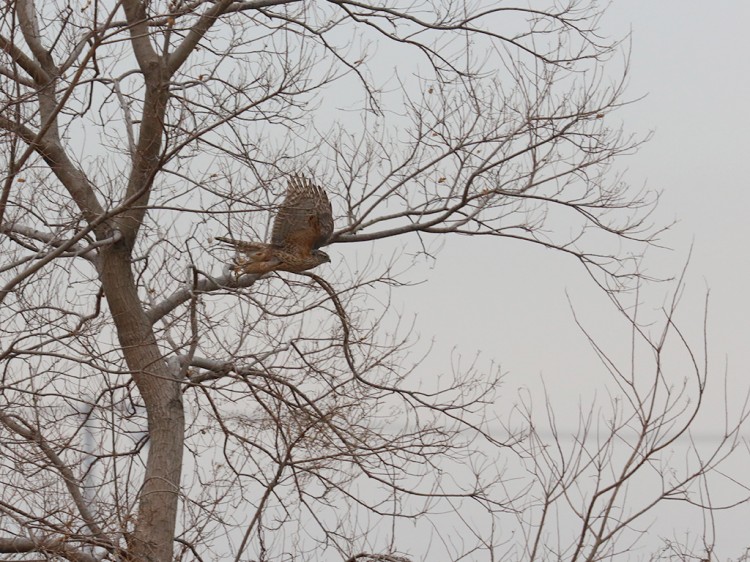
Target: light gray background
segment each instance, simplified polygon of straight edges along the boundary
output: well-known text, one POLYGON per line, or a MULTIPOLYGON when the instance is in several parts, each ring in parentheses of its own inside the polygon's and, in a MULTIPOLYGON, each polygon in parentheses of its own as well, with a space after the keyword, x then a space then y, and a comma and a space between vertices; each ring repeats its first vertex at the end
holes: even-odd
MULTIPOLYGON (((645 186, 663 192, 655 220, 663 224, 678 221, 662 240, 669 249, 650 249, 645 260, 646 273, 661 277, 677 275, 690 258, 677 318, 695 351, 702 355, 703 311, 706 295, 710 291, 708 314, 709 368, 709 404, 695 427, 695 438, 709 444, 722 432, 725 394, 734 413, 744 403, 748 387, 750 312, 749 191, 750 57, 750 3, 737 1, 710 3, 678 1, 616 0, 603 18, 603 29, 614 38, 632 32, 629 99, 644 98, 621 110, 614 118, 634 133, 654 132, 653 138, 635 155, 622 159, 615 168, 627 171, 626 179, 635 189, 645 186)), ((503 402, 510 409, 527 387, 542 411, 541 379, 545 383, 561 424, 573 430, 579 405, 605 393, 606 375, 574 322, 569 299, 584 325, 614 357, 627 362, 629 351, 628 331, 576 261, 543 249, 509 241, 451 238, 446 241, 433 267, 414 274, 427 283, 397 293, 407 315, 416 311, 416 329, 426 346, 434 335, 434 349, 423 369, 437 373, 450 370, 450 360, 460 354, 468 364, 479 352, 481 365, 496 361, 507 374, 503 402)), ((737 559, 750 544, 747 506, 720 517, 717 532, 718 559, 737 559)), ((668 516, 655 522, 647 543, 657 546, 660 538, 697 528, 678 516, 683 508, 672 505, 668 516)), ((658 320, 660 307, 668 303, 676 283, 663 282, 645 288, 641 297, 643 314, 658 320)), ((728 466, 737 474, 750 474, 744 459, 728 466)), ((681 358, 674 358, 675 369, 681 368, 681 358)))

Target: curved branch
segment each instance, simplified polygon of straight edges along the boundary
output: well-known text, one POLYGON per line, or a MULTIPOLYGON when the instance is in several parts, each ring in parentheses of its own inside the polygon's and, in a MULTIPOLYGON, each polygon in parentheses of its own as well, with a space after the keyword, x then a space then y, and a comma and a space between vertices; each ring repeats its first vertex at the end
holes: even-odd
MULTIPOLYGON (((56 248, 63 244, 68 245, 70 240, 64 239, 60 239, 58 235, 51 233, 40 231, 36 229, 16 224, 2 224, 0 227, 0 233, 18 235, 35 240, 42 243, 56 248)), ((121 236, 120 231, 115 231, 110 237, 97 241, 85 246, 74 244, 71 246, 66 246, 70 253, 62 255, 66 257, 82 257, 93 263, 96 262, 92 253, 97 248, 114 243, 120 240, 121 236)))

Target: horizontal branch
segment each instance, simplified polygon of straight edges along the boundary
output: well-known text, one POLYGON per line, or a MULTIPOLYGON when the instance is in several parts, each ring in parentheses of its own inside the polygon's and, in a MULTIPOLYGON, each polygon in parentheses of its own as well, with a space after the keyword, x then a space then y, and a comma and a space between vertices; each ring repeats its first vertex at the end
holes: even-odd
MULTIPOLYGON (((90 233, 95 227, 106 219, 110 215, 104 214, 94 221, 89 229, 83 229, 72 238, 65 241, 61 241, 57 247, 42 257, 35 263, 31 265, 17 275, 0 288, 0 305, 4 301, 5 297, 22 281, 32 275, 54 259, 60 257, 70 257, 68 250, 76 245, 76 243, 90 233)), ((84 248, 83 252, 86 253, 95 247, 114 242, 121 238, 121 234, 117 232, 110 237, 97 243, 93 244, 89 248, 84 248)))
POLYGON ((152 324, 153 324, 197 294, 225 289, 244 288, 252 286, 259 277, 256 275, 245 275, 238 279, 232 274, 228 273, 224 273, 218 277, 205 277, 198 281, 194 287, 183 287, 175 291, 169 296, 159 303, 146 310, 146 316, 152 324))
POLYGON ((361 552, 350 557, 344 562, 356 562, 360 561, 365 562, 411 562, 410 558, 389 554, 378 554, 361 552))
MULTIPOLYGON (((239 366, 230 361, 223 361, 200 357, 193 357, 190 361, 190 366, 205 370, 205 372, 188 377, 191 384, 200 384, 207 381, 221 378, 232 372, 234 372, 243 377, 252 376, 265 376, 266 372, 247 366, 239 366)), ((275 351, 264 354, 264 357, 274 354, 279 350, 273 350, 275 351)), ((262 361, 262 358, 257 358, 256 362, 262 361)))
POLYGON ((115 243, 121 239, 121 235, 119 231, 115 231, 110 237, 94 242, 86 246, 75 243, 71 244, 70 239, 65 239, 61 238, 56 234, 45 232, 23 225, 22 224, 0 224, 0 233, 11 235, 14 234, 29 238, 50 246, 54 248, 58 248, 64 245, 68 251, 59 257, 81 257, 94 263, 95 257, 92 253, 96 248, 115 243))
POLYGON ((0 553, 14 554, 31 553, 48 553, 57 555, 73 562, 100 562, 99 559, 91 555, 73 548, 61 541, 57 540, 47 539, 34 540, 27 538, 15 537, 13 538, 0 538, 0 553))

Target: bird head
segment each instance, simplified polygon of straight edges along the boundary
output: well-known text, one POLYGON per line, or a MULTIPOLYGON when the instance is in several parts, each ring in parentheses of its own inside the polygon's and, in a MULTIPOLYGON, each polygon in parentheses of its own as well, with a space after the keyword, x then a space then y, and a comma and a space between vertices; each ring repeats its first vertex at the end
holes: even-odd
POLYGON ((320 250, 315 249, 312 252, 313 257, 315 258, 319 265, 325 263, 330 263, 331 261, 330 256, 326 253, 320 250))

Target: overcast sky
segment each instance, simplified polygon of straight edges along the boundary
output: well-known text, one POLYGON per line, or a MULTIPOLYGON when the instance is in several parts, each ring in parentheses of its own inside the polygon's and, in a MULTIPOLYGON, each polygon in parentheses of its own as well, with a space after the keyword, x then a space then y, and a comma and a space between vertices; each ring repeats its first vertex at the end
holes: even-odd
MULTIPOLYGON (((626 178, 636 191, 645 186, 663 194, 654 221, 663 224, 676 223, 663 239, 664 248, 652 248, 645 257, 645 273, 657 276, 677 275, 691 255, 677 321, 696 353, 702 355, 703 310, 706 294, 710 291, 708 331, 711 400, 696 428, 697 441, 710 443, 718 434, 723 418, 724 372, 732 410, 746 398, 750 381, 750 296, 747 288, 750 281, 750 222, 747 217, 750 146, 746 130, 750 124, 750 30, 750 1, 689 2, 684 0, 614 0, 603 21, 604 31, 613 38, 631 34, 629 98, 638 101, 607 118, 639 136, 653 133, 653 137, 639 152, 618 162, 615 170, 627 170, 626 178)), ((543 380, 563 430, 574 431, 578 409, 588 407, 595 396, 607 401, 608 378, 575 321, 572 312, 614 359, 628 361, 630 344, 627 327, 578 262, 559 252, 496 237, 446 237, 435 261, 423 262, 407 274, 420 285, 394 290, 394 308, 421 339, 414 356, 434 341, 432 353, 420 368, 423 377, 451 370, 458 356, 468 365, 479 354, 478 368, 498 365, 506 375, 498 416, 502 418, 527 391, 543 411, 546 398, 541 391, 543 380)), ((720 560, 737 559, 749 545, 750 506, 745 505, 724 517, 716 532, 720 560)), ((642 299, 645 315, 656 318, 676 285, 664 281, 644 288, 642 299)), ((388 260, 388 243, 332 246, 333 268, 346 252, 358 252, 365 262, 372 255, 388 260)), ((688 520, 675 517, 655 522, 660 534, 687 529, 688 520)), ((748 467, 734 465, 729 468, 750 482, 748 467)), ((683 361, 677 358, 669 367, 679 370, 683 361)), ((330 269, 319 268, 320 275, 329 276, 330 269)), ((343 87, 338 94, 345 98, 350 95, 343 87)), ((424 542, 415 532, 410 540, 424 542)))
MULTIPOLYGON (((740 1, 708 3, 673 0, 615 0, 602 23, 614 37, 633 31, 629 98, 646 97, 619 112, 626 129, 641 134, 654 131, 653 139, 636 154, 620 162, 635 189, 644 185, 663 192, 656 220, 666 223, 678 221, 664 240, 671 250, 650 250, 646 263, 649 272, 678 274, 693 247, 679 319, 699 352, 705 292, 710 290, 709 319, 709 354, 713 405, 709 409, 711 416, 697 429, 709 437, 718 429, 712 422, 721 420, 723 373, 727 367, 729 394, 738 403, 748 388, 750 319, 750 254, 746 246, 750 237, 748 176, 750 171, 749 106, 750 3, 740 1)), ((628 344, 606 301, 572 259, 541 249, 504 241, 447 239, 433 270, 424 274, 427 284, 401 293, 408 303, 406 310, 417 312, 416 329, 426 341, 435 336, 436 347, 429 364, 435 371, 448 370, 446 362, 454 346, 469 360, 475 353, 500 363, 507 375, 506 388, 511 403, 519 388, 530 387, 537 395, 541 376, 551 391, 557 410, 576 411, 581 395, 585 400, 602 387, 602 370, 575 326, 568 301, 568 295, 588 328, 610 347, 613 354, 627 358, 628 344)), ((750 517, 747 507, 719 530, 719 551, 736 559, 747 545, 745 524, 750 517)), ((654 310, 663 305, 673 285, 663 283, 644 292, 647 308, 654 310)))
POLYGON ((732 372, 745 382, 750 360, 748 349, 750 299, 747 288, 750 271, 750 254, 746 246, 750 237, 750 224, 746 211, 750 197, 748 190, 750 167, 748 129, 750 122, 750 81, 747 56, 750 51, 750 36, 744 23, 750 16, 750 3, 738 1, 717 2, 710 6, 697 2, 661 1, 617 1, 613 5, 608 18, 612 27, 633 25, 632 95, 647 94, 646 98, 624 112, 627 123, 640 130, 653 128, 655 136, 629 163, 633 182, 643 181, 663 191, 661 214, 679 219, 671 240, 683 247, 695 242, 688 278, 689 289, 698 292, 704 287, 711 289, 710 324, 713 346, 718 355, 727 354, 732 372))
MULTIPOLYGON (((692 249, 680 319, 700 334, 704 296, 710 289, 709 336, 717 371, 722 371, 725 358, 738 383, 747 379, 750 296, 746 288, 750 274, 750 256, 745 242, 750 238, 750 225, 745 210, 750 199, 747 179, 750 166, 746 128, 750 121, 750 78, 747 73, 750 38, 743 23, 750 14, 750 4, 726 1, 724 10, 705 11, 697 3, 632 1, 614 2, 603 24, 616 37, 633 29, 629 98, 645 97, 618 113, 626 129, 640 135, 653 131, 654 137, 635 154, 618 162, 635 190, 645 185, 662 193, 655 221, 665 224, 678 221, 663 240, 670 249, 651 249, 646 260, 647 273, 661 276, 679 274, 692 249)), ((597 293, 577 262, 553 252, 510 241, 448 238, 433 270, 424 275, 429 286, 408 291, 409 308, 419 308, 419 331, 427 338, 434 334, 441 346, 454 344, 469 356, 477 351, 497 359, 512 376, 559 375, 562 363, 575 365, 581 359, 569 353, 583 342, 574 328, 566 293, 595 332, 600 320, 608 330, 611 317, 584 314, 604 307, 607 300, 597 293), (478 323, 455 330, 456 314, 478 319, 478 323), (460 299, 453 298, 457 287, 471 287, 460 299), (452 314, 445 314, 445 307, 456 307, 452 314), (446 298, 435 302, 436 293, 446 298)), ((656 309, 663 305, 675 285, 664 283, 648 288, 646 308, 656 309)))

